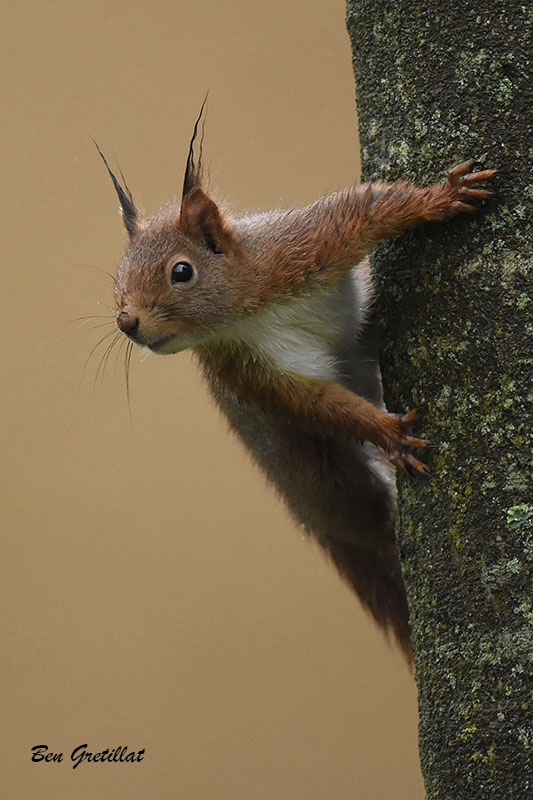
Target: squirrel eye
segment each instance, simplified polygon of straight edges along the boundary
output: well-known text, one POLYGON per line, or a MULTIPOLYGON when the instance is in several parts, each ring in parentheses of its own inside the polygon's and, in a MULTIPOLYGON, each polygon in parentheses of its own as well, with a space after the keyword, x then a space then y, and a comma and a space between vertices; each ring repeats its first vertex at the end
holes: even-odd
POLYGON ((190 281, 194 275, 194 269, 190 263, 183 261, 179 261, 172 266, 170 277, 171 284, 184 283, 190 281))

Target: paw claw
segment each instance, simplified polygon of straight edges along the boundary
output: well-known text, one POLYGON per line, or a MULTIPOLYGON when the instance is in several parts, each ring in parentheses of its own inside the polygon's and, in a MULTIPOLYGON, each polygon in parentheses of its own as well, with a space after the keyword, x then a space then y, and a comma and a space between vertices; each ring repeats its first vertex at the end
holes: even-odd
POLYGON ((472 189, 460 187, 459 192, 462 197, 470 198, 473 199, 485 199, 494 193, 488 190, 478 189, 472 189))
POLYGON ((469 173, 473 167, 475 163, 473 160, 467 160, 449 170, 448 175, 448 183, 452 186, 456 187, 459 183, 461 178, 469 173))
POLYGON ((419 409, 415 408, 400 417, 400 421, 403 427, 409 430, 413 423, 417 420, 418 416, 418 410, 419 409))
POLYGON ((414 448, 424 448, 427 444, 426 440, 411 435, 411 429, 412 425, 418 417, 418 409, 413 409, 398 419, 398 425, 393 449, 389 453, 389 457, 392 463, 398 467, 406 470, 412 474, 417 473, 421 473, 430 474, 426 465, 415 457, 411 451, 414 448))
POLYGON ((467 213, 475 213, 477 209, 475 206, 465 203, 461 201, 453 201, 451 207, 452 213, 458 213, 462 212, 467 213))
POLYGON ((497 173, 497 169, 488 169, 475 172, 471 173, 464 177, 463 182, 468 184, 492 179, 497 173))
POLYGON ((417 459, 411 454, 407 454, 406 461, 404 467, 411 475, 420 474, 430 475, 430 471, 426 464, 417 459))
POLYGON ((473 161, 466 161, 449 170, 448 177, 448 186, 452 193, 450 208, 451 214, 462 213, 473 213, 478 209, 468 201, 482 200, 491 196, 494 193, 486 189, 472 188, 472 185, 482 181, 491 180, 498 171, 494 169, 487 169, 476 172, 470 172, 477 164, 473 161))

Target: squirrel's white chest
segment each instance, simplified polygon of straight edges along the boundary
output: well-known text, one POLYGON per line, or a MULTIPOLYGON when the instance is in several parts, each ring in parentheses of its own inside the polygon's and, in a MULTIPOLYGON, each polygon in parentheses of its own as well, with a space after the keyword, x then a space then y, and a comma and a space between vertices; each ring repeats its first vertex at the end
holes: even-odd
POLYGON ((348 342, 355 344, 363 317, 362 307, 364 300, 362 296, 355 269, 329 290, 303 298, 297 301, 274 304, 240 322, 231 332, 232 337, 245 343, 250 349, 282 371, 293 372, 310 377, 333 380, 338 379, 338 363, 341 350, 348 342))

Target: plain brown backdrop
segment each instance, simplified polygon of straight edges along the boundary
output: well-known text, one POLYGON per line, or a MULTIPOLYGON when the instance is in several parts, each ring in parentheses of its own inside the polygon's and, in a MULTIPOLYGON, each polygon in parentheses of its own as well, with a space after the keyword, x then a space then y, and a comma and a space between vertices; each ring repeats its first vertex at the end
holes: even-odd
POLYGON ((342 0, 196 3, 55 0, 4 4, 1 35, 2 73, 2 393, 3 641, 2 797, 27 799, 144 798, 202 800, 355 800, 418 800, 423 794, 417 759, 416 693, 408 668, 367 619, 316 546, 304 538, 215 410, 188 353, 168 358, 133 356, 130 422, 121 366, 111 357, 104 379, 95 380, 98 353, 83 367, 102 331, 72 318, 112 313, 112 281, 92 266, 113 272, 125 243, 112 186, 92 143, 94 136, 115 166, 119 162, 139 202, 150 212, 179 192, 192 124, 206 90, 210 91, 205 153, 213 185, 235 210, 300 205, 355 180, 358 168, 354 90, 342 0), (122 745, 147 751, 141 765, 84 764, 72 770, 70 750, 85 742, 93 752, 122 745), (64 754, 64 763, 32 764, 29 749, 39 743, 64 754))

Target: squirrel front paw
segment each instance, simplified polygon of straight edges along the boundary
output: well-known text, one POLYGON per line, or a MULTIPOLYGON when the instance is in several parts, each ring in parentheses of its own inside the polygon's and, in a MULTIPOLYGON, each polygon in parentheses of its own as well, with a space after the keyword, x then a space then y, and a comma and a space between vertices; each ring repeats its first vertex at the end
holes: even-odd
POLYGON ((498 170, 492 169, 484 170, 477 172, 470 172, 476 163, 470 159, 449 170, 447 182, 433 185, 425 190, 424 209, 420 218, 427 220, 443 220, 460 213, 475 213, 477 209, 475 202, 489 197, 494 193, 486 189, 473 188, 474 185, 480 182, 492 179, 498 170))
POLYGON ((395 423, 392 438, 392 445, 388 450, 388 456, 391 463, 398 467, 406 470, 410 472, 414 471, 425 474, 429 474, 429 470, 427 466, 413 455, 412 450, 414 448, 426 447, 428 443, 426 440, 412 436, 411 431, 412 426, 418 416, 418 410, 414 409, 400 417, 394 417, 395 423))
POLYGON ((494 193, 486 189, 472 188, 472 184, 492 179, 498 170, 492 169, 484 170, 477 172, 471 172, 475 164, 471 159, 458 165, 449 171, 447 183, 444 185, 447 191, 448 198, 448 208, 447 215, 465 212, 473 213, 478 209, 471 201, 481 200, 490 196, 494 193))

